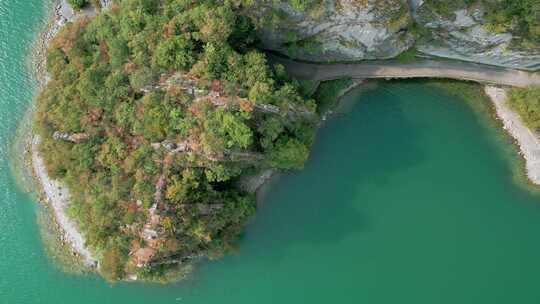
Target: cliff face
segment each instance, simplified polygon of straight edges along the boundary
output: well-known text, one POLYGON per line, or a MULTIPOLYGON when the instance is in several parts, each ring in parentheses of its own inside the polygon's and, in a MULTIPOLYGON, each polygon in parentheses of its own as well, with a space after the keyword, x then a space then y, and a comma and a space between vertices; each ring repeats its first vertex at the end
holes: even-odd
POLYGON ((265 18, 261 38, 267 48, 286 53, 298 59, 321 61, 332 60, 349 60, 390 58, 396 56, 410 47, 413 43, 413 36, 405 31, 411 20, 410 10, 408 4, 399 0, 322 0, 313 2, 308 7, 300 8, 294 8, 289 3, 269 4, 262 10, 265 18))
POLYGON ((423 53, 435 56, 509 67, 532 70, 540 69, 540 46, 534 45, 521 46, 518 37, 510 31, 490 31, 484 17, 486 12, 482 6, 478 4, 467 7, 459 7, 445 15, 441 14, 428 3, 424 3, 413 10, 413 14, 419 26, 423 29, 422 34, 417 43, 417 49, 423 53))
POLYGON ((493 30, 488 27, 485 18, 485 8, 478 2, 469 5, 461 4, 459 0, 445 6, 445 11, 441 12, 440 3, 433 0, 322 0, 310 2, 305 8, 292 7, 288 1, 273 5, 265 4, 258 14, 265 17, 261 32, 261 38, 266 48, 284 53, 294 58, 315 61, 337 61, 393 58, 413 46, 420 52, 429 55, 522 69, 536 70, 540 69, 540 46, 529 43, 524 46, 517 35, 508 30, 493 30))

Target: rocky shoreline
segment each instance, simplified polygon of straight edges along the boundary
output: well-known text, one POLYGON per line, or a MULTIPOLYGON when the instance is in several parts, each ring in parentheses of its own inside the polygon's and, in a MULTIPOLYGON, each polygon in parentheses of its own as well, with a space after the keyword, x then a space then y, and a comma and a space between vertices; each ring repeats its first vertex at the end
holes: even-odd
MULTIPOLYGON (((41 193, 44 200, 51 208, 54 218, 50 219, 55 221, 60 231, 60 242, 69 244, 75 255, 79 256, 86 267, 92 269, 98 266, 97 261, 85 245, 85 240, 83 236, 79 231, 76 223, 67 216, 66 211, 69 204, 69 190, 58 181, 51 179, 48 174, 43 160, 38 149, 39 137, 34 135, 29 129, 26 135, 26 154, 31 153, 27 157, 28 165, 36 184, 39 188, 37 192, 41 193)), ((38 36, 32 57, 32 67, 36 79, 38 83, 38 90, 44 86, 48 80, 48 76, 45 70, 47 46, 61 28, 62 26, 80 16, 92 14, 93 10, 88 9, 79 13, 75 13, 65 0, 60 0, 51 9, 49 20, 42 32, 38 36)))
POLYGON ((67 3, 66 0, 58 0, 49 10, 48 14, 50 15, 44 29, 39 34, 35 44, 32 56, 32 69, 35 74, 35 77, 41 87, 49 80, 45 70, 46 58, 46 54, 49 42, 51 41, 61 28, 67 22, 74 19, 75 13, 67 3))
POLYGON ((495 108, 498 119, 502 121, 504 129, 515 139, 520 151, 520 155, 524 158, 526 174, 531 183, 536 185, 540 185, 540 141, 536 135, 524 124, 518 114, 513 111, 506 103, 507 97, 507 93, 506 89, 492 86, 485 86, 485 94, 491 99, 495 108))
POLYGON ((69 206, 69 189, 60 182, 49 177, 43 159, 38 152, 39 137, 34 135, 31 145, 31 160, 36 180, 38 181, 45 196, 47 201, 51 207, 57 223, 64 233, 63 241, 68 242, 80 256, 87 267, 94 268, 97 266, 97 262, 85 245, 85 239, 78 229, 77 223, 66 214, 66 210, 69 206))

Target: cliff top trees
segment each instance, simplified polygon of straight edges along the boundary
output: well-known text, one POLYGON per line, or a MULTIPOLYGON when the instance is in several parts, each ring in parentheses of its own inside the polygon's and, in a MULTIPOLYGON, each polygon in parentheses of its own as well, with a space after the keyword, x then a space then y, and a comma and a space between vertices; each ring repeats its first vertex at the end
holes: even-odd
POLYGON ((254 27, 241 11, 246 1, 122 0, 92 19, 80 19, 67 25, 50 44, 47 68, 52 78, 39 97, 35 120, 36 129, 42 138, 40 147, 49 170, 54 177, 63 179, 72 190, 72 214, 77 219, 90 247, 102 257, 102 271, 110 279, 120 279, 130 272, 151 278, 172 266, 154 266, 153 261, 163 261, 170 257, 218 255, 230 247, 240 228, 254 210, 253 197, 236 189, 235 183, 243 173, 268 168, 300 168, 307 157, 312 138, 312 121, 290 114, 299 109, 313 113, 313 103, 301 98, 294 85, 267 63, 265 55, 254 49, 254 27), (56 130, 66 134, 85 133, 85 139, 77 143, 53 139, 56 130), (137 251, 145 253, 144 266, 132 253, 137 251), (273 109, 269 112, 254 111, 257 104, 273 109))

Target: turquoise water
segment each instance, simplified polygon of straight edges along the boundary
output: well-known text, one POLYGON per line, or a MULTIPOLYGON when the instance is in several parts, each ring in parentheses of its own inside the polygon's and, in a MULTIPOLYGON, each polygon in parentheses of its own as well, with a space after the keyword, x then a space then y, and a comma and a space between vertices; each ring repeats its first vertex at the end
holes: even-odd
POLYGON ((438 89, 419 83, 391 83, 363 93, 355 92, 347 98, 357 101, 351 111, 330 121, 320 132, 310 160, 303 171, 283 176, 271 184, 257 214, 238 244, 238 251, 216 262, 206 263, 187 281, 174 285, 124 284, 109 285, 97 276, 81 276, 62 273, 46 258, 36 222, 38 207, 29 197, 18 190, 8 168, 8 149, 18 122, 29 105, 35 84, 26 69, 26 57, 37 26, 42 21, 43 9, 42 0, 0 0, 0 171, 0 304, 9 303, 116 303, 353 303, 388 304, 392 303, 449 304, 540 303, 539 277, 540 273, 540 200, 516 185, 512 178, 513 157, 506 141, 493 126, 478 117, 466 103, 438 89))

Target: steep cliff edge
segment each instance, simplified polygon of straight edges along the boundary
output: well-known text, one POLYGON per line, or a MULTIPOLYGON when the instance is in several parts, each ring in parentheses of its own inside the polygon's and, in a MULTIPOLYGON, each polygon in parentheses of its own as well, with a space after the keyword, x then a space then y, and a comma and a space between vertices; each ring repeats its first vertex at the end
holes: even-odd
MULTIPOLYGON (((521 69, 534 70, 540 69, 540 44, 536 41, 526 41, 525 37, 519 36, 517 25, 509 24, 502 20, 497 24, 490 23, 489 19, 493 13, 488 12, 488 8, 479 1, 475 1, 472 5, 458 4, 442 9, 432 1, 425 1, 413 11, 414 18, 422 31, 417 43, 417 49, 423 53, 435 56, 475 62, 521 69)), ((510 21, 514 23, 518 21, 510 21)))
POLYGON ((259 4, 256 15, 261 18, 261 40, 266 48, 284 53, 293 58, 314 61, 345 61, 394 58, 412 47, 422 54, 527 70, 540 70, 539 18, 533 13, 540 10, 533 1, 532 7, 524 0, 512 2, 512 6, 508 6, 500 1, 495 4, 481 0, 466 1, 404 0, 313 0, 300 2, 304 5, 293 5, 298 1, 283 1, 276 4, 259 4))
POLYGON ((342 0, 323 0, 321 1, 311 1, 304 6, 294 6, 291 1, 272 4, 275 2, 259 4, 264 8, 257 7, 257 15, 263 17, 260 32, 262 40, 266 48, 282 52, 299 59, 318 61, 337 60, 383 59, 394 57, 411 47, 414 41, 413 35, 403 29, 408 28, 412 21, 409 7, 407 3, 399 0, 378 0, 374 1, 342 0))

